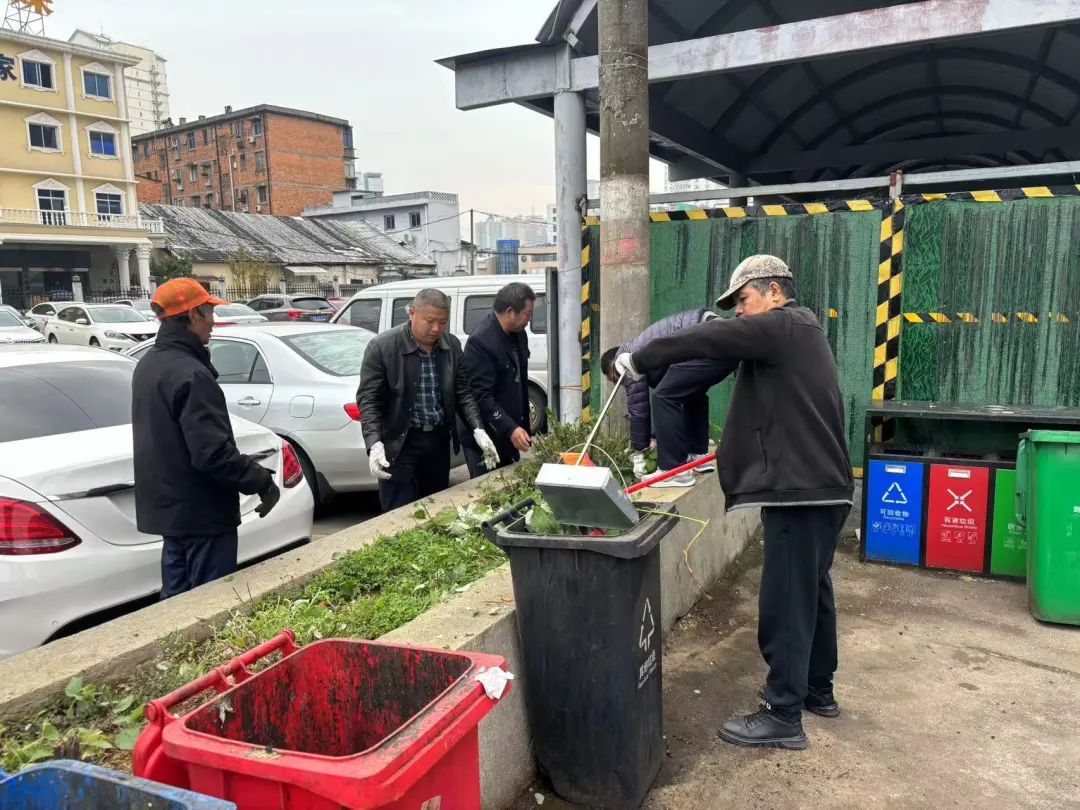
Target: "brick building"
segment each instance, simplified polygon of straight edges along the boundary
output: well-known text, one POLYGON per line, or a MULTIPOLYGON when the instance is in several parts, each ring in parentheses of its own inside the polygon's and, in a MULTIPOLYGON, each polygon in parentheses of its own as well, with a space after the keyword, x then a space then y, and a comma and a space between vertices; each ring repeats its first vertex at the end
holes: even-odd
POLYGON ((330 202, 334 191, 356 186, 352 127, 347 121, 314 113, 266 105, 234 111, 229 106, 223 115, 199 118, 132 138, 139 201, 231 211, 296 216, 306 207, 330 202))

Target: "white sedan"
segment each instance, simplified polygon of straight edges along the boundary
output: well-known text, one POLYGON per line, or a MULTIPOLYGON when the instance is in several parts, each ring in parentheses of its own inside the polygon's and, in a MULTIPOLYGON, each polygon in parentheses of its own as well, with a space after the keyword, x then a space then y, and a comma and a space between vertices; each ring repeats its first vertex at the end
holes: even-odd
MULTIPOLYGON (((126 357, 84 348, 44 346, 0 348, 0 495, 0 658, 43 644, 70 625, 94 614, 159 592, 161 539, 138 532, 135 522, 131 414, 131 379, 135 363, 126 357)), ((272 470, 283 497, 266 519, 257 516, 258 496, 240 497, 239 560, 245 562, 306 540, 311 537, 313 501, 294 450, 270 431, 242 419, 232 419, 238 448, 272 470)))
MULTIPOLYGON (((377 483, 370 473, 356 398, 364 352, 374 333, 352 326, 317 324, 302 321, 261 323, 215 329, 208 347, 231 413, 261 424, 294 444, 318 503, 325 503, 337 493, 377 490, 377 483)), ((143 357, 153 343, 149 341, 126 352, 137 359, 143 357)))
POLYGON ((154 336, 159 328, 158 321, 148 321, 134 309, 128 306, 115 304, 100 305, 77 303, 58 308, 56 315, 48 320, 45 326, 45 333, 49 342, 109 349, 120 352, 154 336))
POLYGON ((26 320, 12 307, 0 306, 0 345, 19 344, 36 344, 45 342, 45 337, 27 324, 26 320))

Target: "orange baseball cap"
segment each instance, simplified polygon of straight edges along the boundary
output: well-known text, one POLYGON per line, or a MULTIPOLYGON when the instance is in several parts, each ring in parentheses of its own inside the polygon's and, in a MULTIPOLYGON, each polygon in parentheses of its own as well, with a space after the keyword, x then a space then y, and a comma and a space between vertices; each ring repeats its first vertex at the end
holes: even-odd
POLYGON ((179 278, 168 281, 157 289, 152 299, 152 304, 161 311, 157 318, 163 319, 183 314, 197 307, 208 304, 217 305, 229 303, 210 294, 199 282, 192 278, 179 278))

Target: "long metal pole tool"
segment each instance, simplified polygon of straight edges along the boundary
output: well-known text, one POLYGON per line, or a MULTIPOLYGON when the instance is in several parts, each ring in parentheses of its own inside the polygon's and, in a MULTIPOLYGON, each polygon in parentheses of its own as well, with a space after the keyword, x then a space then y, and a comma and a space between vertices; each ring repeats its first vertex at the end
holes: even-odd
POLYGON ((573 467, 581 465, 611 406, 617 394, 626 375, 624 371, 619 377, 601 411, 597 418, 596 422, 587 439, 573 467))

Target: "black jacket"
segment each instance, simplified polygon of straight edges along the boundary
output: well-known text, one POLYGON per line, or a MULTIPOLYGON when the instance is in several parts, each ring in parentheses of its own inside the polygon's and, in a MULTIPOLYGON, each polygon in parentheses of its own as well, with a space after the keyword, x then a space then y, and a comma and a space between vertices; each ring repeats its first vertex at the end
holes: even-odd
POLYGON ((692 359, 737 359, 741 362, 719 452, 719 475, 730 508, 770 505, 851 504, 853 480, 846 442, 844 411, 834 357, 819 323, 811 311, 791 301, 783 307, 755 316, 711 320, 664 339, 654 340, 633 355, 635 367, 645 371, 692 359))
POLYGON ((179 324, 165 322, 160 328, 154 346, 142 357, 133 374, 132 419, 137 528, 144 533, 169 537, 204 536, 232 532, 240 523, 239 494, 262 494, 274 483, 270 472, 251 458, 238 453, 225 401, 207 350, 193 334, 179 324))
MULTIPOLYGON (((357 395, 357 403, 361 412, 361 425, 366 446, 370 447, 379 441, 383 443, 388 461, 392 463, 400 452, 410 427, 411 413, 419 382, 420 368, 419 351, 408 334, 412 324, 408 322, 377 335, 368 345, 365 352, 357 395)), ((461 448, 455 415, 459 416, 471 432, 483 426, 465 371, 461 344, 454 335, 446 333, 441 340, 438 353, 443 409, 453 437, 455 453, 461 448)))
MULTIPOLYGON (((495 443, 502 461, 516 460, 519 456, 510 439, 512 433, 519 427, 529 431, 528 362, 529 354, 527 334, 523 331, 510 335, 504 331, 494 313, 490 313, 470 336, 464 350, 464 362, 484 427, 495 443)), ((462 437, 463 446, 479 450, 478 446, 471 433, 462 437)))

